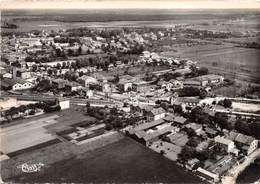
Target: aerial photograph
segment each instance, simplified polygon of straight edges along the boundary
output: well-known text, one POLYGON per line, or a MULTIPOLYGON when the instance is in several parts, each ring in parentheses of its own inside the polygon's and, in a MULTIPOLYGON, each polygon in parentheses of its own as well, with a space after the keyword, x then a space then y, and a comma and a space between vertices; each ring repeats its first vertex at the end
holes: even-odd
POLYGON ((1 0, 0 5, 1 16, 0 42, 0 183, 154 183, 195 184, 199 183, 214 184, 260 184, 260 0, 95 0, 1 0))

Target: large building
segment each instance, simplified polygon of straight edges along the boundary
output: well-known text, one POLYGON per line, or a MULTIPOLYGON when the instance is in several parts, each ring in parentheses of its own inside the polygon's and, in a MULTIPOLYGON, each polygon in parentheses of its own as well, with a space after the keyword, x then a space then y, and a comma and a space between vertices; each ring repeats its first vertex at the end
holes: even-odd
POLYGON ((164 109, 160 107, 161 108, 155 108, 148 112, 147 111, 146 117, 148 121, 153 121, 158 120, 164 118, 166 113, 164 109))
POLYGON ((199 85, 203 87, 210 85, 217 85, 223 83, 224 79, 224 77, 219 75, 210 74, 208 75, 204 75, 193 78, 190 79, 184 82, 184 85, 189 86, 187 85, 194 86, 198 86, 199 88, 199 85))
POLYGON ((231 132, 230 131, 226 137, 226 139, 231 140, 229 141, 234 141, 237 148, 241 150, 244 153, 248 155, 250 154, 258 148, 258 139, 257 141, 254 137, 245 135, 243 134, 232 131, 231 132))

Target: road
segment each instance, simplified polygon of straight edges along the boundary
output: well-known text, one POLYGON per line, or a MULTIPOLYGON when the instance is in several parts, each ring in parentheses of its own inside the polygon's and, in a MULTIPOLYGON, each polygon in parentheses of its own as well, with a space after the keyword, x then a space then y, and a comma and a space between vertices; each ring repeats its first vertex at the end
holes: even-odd
POLYGON ((248 156, 242 164, 236 165, 229 170, 227 175, 226 176, 222 178, 222 183, 225 184, 235 184, 236 182, 236 180, 239 174, 248 166, 258 157, 260 156, 260 150, 258 147, 258 149, 253 152, 253 153, 248 156))
MULTIPOLYGON (((85 104, 88 102, 92 105, 97 105, 118 106, 122 106, 123 104, 123 102, 118 101, 111 99, 107 100, 91 99, 87 99, 71 97, 70 98, 66 97, 65 98, 61 98, 65 100, 70 100, 70 104, 76 105, 79 104, 85 104)), ((1 97, 13 97, 18 99, 16 100, 40 101, 47 101, 54 100, 61 97, 52 96, 48 96, 32 95, 1 95, 1 97)))

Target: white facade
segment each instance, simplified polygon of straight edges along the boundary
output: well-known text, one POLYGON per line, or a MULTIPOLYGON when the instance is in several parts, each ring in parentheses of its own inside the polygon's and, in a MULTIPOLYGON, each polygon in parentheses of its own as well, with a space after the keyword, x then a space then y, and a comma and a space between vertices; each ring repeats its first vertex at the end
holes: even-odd
POLYGON ((10 73, 5 73, 4 75, 3 73, 3 78, 7 78, 11 79, 12 78, 12 74, 10 73))
POLYGON ((62 110, 70 108, 70 101, 68 100, 61 101, 63 100, 59 101, 59 106, 60 104, 61 110, 62 110))
POLYGON ((31 89, 33 86, 33 84, 29 82, 24 82, 26 83, 21 84, 23 83, 17 83, 13 85, 12 90, 16 91, 14 90, 20 90, 31 89))

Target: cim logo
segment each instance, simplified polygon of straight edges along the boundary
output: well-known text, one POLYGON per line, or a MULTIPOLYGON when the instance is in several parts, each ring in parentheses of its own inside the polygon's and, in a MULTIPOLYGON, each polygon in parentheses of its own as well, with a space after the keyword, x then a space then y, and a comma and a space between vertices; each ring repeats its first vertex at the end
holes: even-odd
POLYGON ((44 165, 43 163, 39 162, 40 163, 32 164, 25 163, 23 164, 18 166, 17 168, 21 168, 22 172, 28 173, 32 173, 40 171, 40 170, 44 165))

